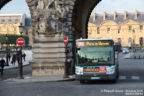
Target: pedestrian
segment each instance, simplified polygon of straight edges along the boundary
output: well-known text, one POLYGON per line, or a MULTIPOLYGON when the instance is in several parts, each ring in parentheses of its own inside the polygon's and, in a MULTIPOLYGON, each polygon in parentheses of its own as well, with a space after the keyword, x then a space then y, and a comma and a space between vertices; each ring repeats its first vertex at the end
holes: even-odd
POLYGON ((3 76, 3 72, 5 63, 5 61, 2 57, 0 61, 1 69, 1 76, 3 76))
POLYGON ((8 61, 10 61, 11 56, 9 52, 8 55, 8 61))
POLYGON ((12 57, 12 62, 11 60, 12 65, 15 65, 16 59, 16 55, 15 53, 12 57))
POLYGON ((25 60, 26 54, 25 53, 22 55, 24 62, 25 60))
POLYGON ((18 52, 16 55, 16 59, 18 64, 20 63, 20 54, 18 52))

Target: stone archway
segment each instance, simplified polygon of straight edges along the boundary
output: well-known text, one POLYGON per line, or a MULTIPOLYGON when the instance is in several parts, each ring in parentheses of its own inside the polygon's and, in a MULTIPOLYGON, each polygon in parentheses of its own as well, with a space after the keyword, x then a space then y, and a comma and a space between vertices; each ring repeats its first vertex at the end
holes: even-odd
MULTIPOLYGON (((70 47, 75 44, 74 43, 75 41, 74 37, 78 38, 81 37, 86 38, 87 36, 87 26, 89 17, 92 10, 95 6, 100 0, 26 0, 30 10, 32 20, 32 26, 31 31, 32 29, 33 43, 33 60, 29 63, 32 67, 32 74, 33 76, 54 75, 64 75, 64 65, 66 61, 65 47, 63 43, 63 38, 65 35, 69 37, 69 42, 68 49, 71 51, 75 47, 70 47), (72 28, 76 29, 74 30, 76 31, 72 31, 72 28)), ((70 54, 68 54, 67 59, 70 59, 74 57, 74 53, 72 56, 71 52, 70 54)), ((2 0, 4 1, 8 1, 0 4, 4 6, 7 2, 11 1, 9 0, 2 0)))
POLYGON ((87 38, 87 29, 89 18, 89 17, 91 13, 94 8, 101 0, 75 0, 75 2, 74 9, 72 15, 73 13, 72 21, 73 25, 75 28, 77 32, 75 33, 77 38, 81 37, 86 38, 87 38))
MULTIPOLYGON (((33 59, 30 64, 31 64, 33 71, 32 71, 34 76, 51 75, 64 75, 65 61, 68 64, 66 60, 71 58, 73 59, 75 55, 71 53, 67 54, 69 56, 66 56, 65 51, 65 47, 63 43, 63 38, 65 35, 69 37, 69 41, 68 50, 74 52, 74 46, 73 46, 75 41, 74 37, 76 36, 77 37, 81 36, 84 38, 88 37, 87 36, 87 26, 89 17, 92 10, 95 6, 100 0, 49 0, 38 0, 34 2, 31 1, 33 0, 27 0, 27 2, 29 6, 32 13, 31 13, 34 19, 32 20, 34 36, 33 55, 33 59), (75 30, 75 32, 73 31, 72 30, 72 26, 75 30)), ((71 65, 72 67, 72 61, 71 63, 70 67, 71 65)))

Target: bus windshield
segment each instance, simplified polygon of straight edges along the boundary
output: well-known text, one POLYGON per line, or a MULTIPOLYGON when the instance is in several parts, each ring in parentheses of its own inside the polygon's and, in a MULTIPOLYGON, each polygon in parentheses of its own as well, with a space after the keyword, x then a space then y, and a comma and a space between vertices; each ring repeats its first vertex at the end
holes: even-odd
POLYGON ((78 66, 90 66, 101 65, 114 64, 114 60, 113 56, 114 58, 114 54, 113 47, 112 46, 102 47, 98 46, 96 47, 88 47, 84 46, 86 47, 80 47, 77 53, 77 62, 78 66))

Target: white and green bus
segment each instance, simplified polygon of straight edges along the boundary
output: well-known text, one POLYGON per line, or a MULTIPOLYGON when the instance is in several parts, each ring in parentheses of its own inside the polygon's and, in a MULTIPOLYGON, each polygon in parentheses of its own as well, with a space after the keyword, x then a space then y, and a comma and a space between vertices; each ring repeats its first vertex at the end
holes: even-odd
POLYGON ((109 80, 116 81, 118 78, 119 72, 118 57, 117 53, 119 52, 116 52, 114 47, 114 43, 112 39, 78 39, 76 43, 77 47, 76 58, 75 73, 76 71, 76 79, 81 81, 80 82, 82 83, 87 80, 109 80))

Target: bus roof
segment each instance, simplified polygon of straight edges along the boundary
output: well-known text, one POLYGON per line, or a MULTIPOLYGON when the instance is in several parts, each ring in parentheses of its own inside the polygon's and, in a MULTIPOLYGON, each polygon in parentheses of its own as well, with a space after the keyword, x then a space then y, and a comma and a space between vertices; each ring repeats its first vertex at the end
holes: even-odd
POLYGON ((88 41, 101 40, 107 40, 112 41, 114 40, 107 38, 109 39, 106 38, 104 39, 78 39, 75 41, 88 41))

